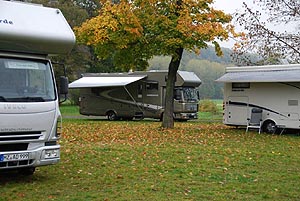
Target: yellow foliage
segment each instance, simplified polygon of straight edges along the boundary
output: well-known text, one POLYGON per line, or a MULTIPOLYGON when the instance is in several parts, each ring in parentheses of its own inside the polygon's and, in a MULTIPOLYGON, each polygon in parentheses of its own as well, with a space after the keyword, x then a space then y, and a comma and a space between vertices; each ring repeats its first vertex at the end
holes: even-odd
MULTIPOLYGON (((162 54, 166 55, 174 50, 174 47, 181 47, 191 50, 197 50, 193 47, 203 48, 207 42, 212 42, 217 39, 222 40, 226 40, 230 35, 235 36, 240 36, 234 32, 234 27, 228 23, 232 20, 231 16, 219 10, 215 10, 209 6, 214 0, 184 0, 180 1, 176 0, 133 0, 129 1, 123 0, 118 4, 114 4, 107 0, 100 0, 103 4, 98 16, 94 17, 75 29, 79 41, 83 43, 101 48, 118 49, 134 48, 134 44, 142 44, 146 45, 145 50, 146 54, 157 55, 162 54)), ((220 50, 217 43, 215 42, 216 51, 220 50)))
POLYGON ((138 18, 134 14, 131 9, 131 4, 123 0, 120 4, 111 4, 110 2, 106 1, 101 10, 99 15, 87 21, 80 26, 82 27, 76 27, 75 30, 77 34, 79 41, 85 43, 89 45, 102 44, 109 42, 114 42, 119 45, 119 48, 123 48, 127 46, 125 44, 136 38, 141 36, 143 29, 139 22, 138 18), (123 34, 123 36, 119 35, 123 30, 127 34, 123 34))

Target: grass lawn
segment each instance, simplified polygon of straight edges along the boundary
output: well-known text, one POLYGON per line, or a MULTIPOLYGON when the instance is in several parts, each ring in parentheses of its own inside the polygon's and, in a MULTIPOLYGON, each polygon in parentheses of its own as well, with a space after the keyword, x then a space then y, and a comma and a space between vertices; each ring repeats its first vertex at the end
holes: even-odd
POLYGON ((295 135, 270 135, 253 132, 245 133, 245 129, 234 129, 225 126, 220 123, 208 123, 196 121, 175 123, 176 129, 166 130, 160 128, 160 122, 154 121, 122 121, 110 122, 105 120, 65 119, 63 124, 64 130, 61 140, 61 162, 53 166, 40 167, 33 176, 29 177, 16 176, 12 174, 0 174, 1 195, 0 200, 158 200, 300 200, 299 188, 300 182, 300 138, 295 135))
POLYGON ((69 105, 62 105, 64 106, 60 106, 60 110, 63 116, 78 116, 80 115, 79 110, 79 106, 69 105))
POLYGON ((198 112, 198 120, 201 120, 199 121, 203 120, 220 121, 221 123, 222 119, 222 116, 223 118, 222 112, 213 113, 211 112, 198 112))
MULTIPOLYGON (((198 115, 199 120, 222 120, 222 101, 218 100, 215 100, 216 103, 218 108, 218 112, 217 113, 205 112, 199 112, 198 115)), ((74 116, 80 116, 79 110, 79 106, 76 106, 68 104, 62 104, 64 105, 60 106, 61 113, 63 114, 63 117, 74 116)))

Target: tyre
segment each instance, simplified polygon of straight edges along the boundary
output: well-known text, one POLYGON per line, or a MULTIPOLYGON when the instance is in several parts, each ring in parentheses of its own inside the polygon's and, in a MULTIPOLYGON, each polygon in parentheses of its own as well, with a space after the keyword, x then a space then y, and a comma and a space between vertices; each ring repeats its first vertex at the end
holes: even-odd
POLYGON ((276 123, 272 121, 268 121, 264 123, 263 127, 263 131, 270 134, 274 134, 276 132, 277 128, 276 124, 274 124, 276 123))
POLYGON ((161 113, 159 121, 160 119, 161 123, 163 121, 163 117, 164 113, 161 113))
POLYGON ((108 120, 113 121, 117 120, 118 118, 115 112, 111 111, 110 110, 107 114, 107 116, 108 120))

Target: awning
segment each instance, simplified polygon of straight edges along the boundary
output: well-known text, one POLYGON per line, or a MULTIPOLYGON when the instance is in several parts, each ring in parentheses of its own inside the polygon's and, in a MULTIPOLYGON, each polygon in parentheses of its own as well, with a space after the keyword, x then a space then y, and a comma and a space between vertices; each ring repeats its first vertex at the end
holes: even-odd
POLYGON ((70 89, 75 88, 82 88, 101 87, 110 87, 125 86, 131 83, 135 82, 144 78, 148 76, 144 75, 140 75, 142 76, 115 76, 95 77, 83 77, 69 84, 69 87, 70 89))
POLYGON ((273 70, 269 70, 247 71, 230 71, 224 74, 224 75, 215 81, 219 82, 229 83, 236 82, 300 82, 300 69, 290 69, 286 68, 288 69, 273 70))

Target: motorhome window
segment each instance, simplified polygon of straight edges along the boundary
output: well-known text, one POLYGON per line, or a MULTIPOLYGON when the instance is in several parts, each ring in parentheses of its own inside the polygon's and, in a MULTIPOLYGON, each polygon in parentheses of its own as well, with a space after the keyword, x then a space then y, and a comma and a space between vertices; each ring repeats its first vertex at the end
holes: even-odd
POLYGON ((174 90, 174 99, 177 100, 182 100, 183 99, 182 96, 182 88, 178 88, 174 90))
POLYGON ((288 106, 298 106, 298 100, 288 100, 288 106))
POLYGON ((146 84, 146 88, 147 96, 158 96, 158 82, 154 82, 155 81, 151 82, 147 82, 146 84))
POLYGON ((140 84, 138 86, 138 98, 142 98, 143 94, 143 86, 144 85, 140 84))
POLYGON ((243 91, 245 89, 249 89, 250 87, 250 83, 232 83, 232 90, 234 91, 238 91, 242 90, 243 91))
POLYGON ((42 60, 30 60, 7 58, 0 58, 0 101, 21 102, 36 102, 51 101, 56 99, 53 77, 49 62, 42 60))
POLYGON ((199 101, 198 96, 198 90, 197 88, 189 87, 184 87, 183 89, 182 87, 183 93, 183 97, 185 101, 199 101))

